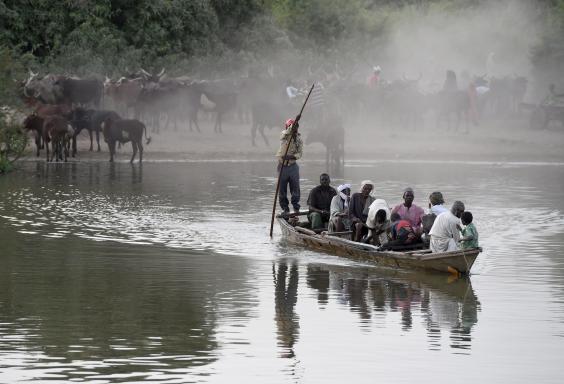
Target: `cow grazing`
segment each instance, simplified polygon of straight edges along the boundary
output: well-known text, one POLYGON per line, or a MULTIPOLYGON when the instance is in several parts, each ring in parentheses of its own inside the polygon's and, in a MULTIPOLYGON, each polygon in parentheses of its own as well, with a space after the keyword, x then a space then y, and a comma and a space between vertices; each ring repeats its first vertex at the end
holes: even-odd
POLYGON ((45 143, 47 161, 54 161, 52 159, 63 160, 63 153, 65 163, 69 154, 70 141, 74 135, 74 131, 67 121, 67 119, 61 116, 49 116, 44 119, 43 130, 43 139, 45 143), (49 158, 49 141, 51 141, 52 150, 53 152, 50 160, 49 158))
POLYGON ((133 150, 133 154, 130 161, 132 164, 133 162, 138 150, 139 152, 139 162, 142 162, 143 147, 142 142, 144 132, 145 134, 146 144, 150 144, 151 138, 147 138, 146 127, 143 123, 136 119, 112 120, 110 117, 103 121, 103 132, 104 138, 108 145, 110 153, 110 162, 113 162, 116 148, 116 142, 125 143, 131 141, 133 150))
POLYGON ((77 152, 77 137, 84 128, 88 131, 90 139, 90 146, 89 151, 93 151, 93 133, 96 133, 97 150, 99 153, 101 149, 99 136, 102 129, 102 125, 106 119, 119 120, 122 118, 115 112, 110 110, 100 110, 86 109, 78 107, 73 110, 72 112, 70 121, 75 131, 72 142, 72 156, 74 157, 77 152))

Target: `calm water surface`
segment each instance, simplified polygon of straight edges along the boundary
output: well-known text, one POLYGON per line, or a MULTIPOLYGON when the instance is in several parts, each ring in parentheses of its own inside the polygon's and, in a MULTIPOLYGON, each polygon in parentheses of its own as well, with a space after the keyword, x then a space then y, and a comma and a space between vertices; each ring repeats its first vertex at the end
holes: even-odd
MULTIPOLYGON (((21 170, 0 178, 0 383, 27 382, 65 383, 72 381, 93 383, 134 382, 183 383, 338 383, 353 379, 355 383, 476 382, 501 383, 562 382, 564 347, 564 170, 563 164, 360 162, 347 165, 344 178, 334 179, 334 184, 374 179, 377 193, 392 205, 400 202, 402 189, 411 185, 421 206, 431 191, 440 189, 448 201, 463 200, 474 216, 484 250, 473 267, 471 278, 457 279, 443 275, 390 270, 286 245, 276 229, 274 240, 268 237, 274 178, 273 166, 264 162, 214 162, 155 162, 133 167, 125 163, 23 164, 21 170)), ((302 203, 323 170, 319 163, 302 164, 302 203)))

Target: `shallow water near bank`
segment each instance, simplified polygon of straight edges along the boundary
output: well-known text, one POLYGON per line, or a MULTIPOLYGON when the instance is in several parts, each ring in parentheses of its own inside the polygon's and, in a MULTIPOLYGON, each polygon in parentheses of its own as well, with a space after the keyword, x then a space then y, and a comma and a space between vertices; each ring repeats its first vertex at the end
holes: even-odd
MULTIPOLYGON (((0 179, 0 382, 160 382, 165 383, 212 382, 284 383, 295 382, 339 382, 352 379, 359 383, 386 382, 560 382, 560 359, 564 352, 564 201, 564 167, 559 163, 435 162, 356 161, 346 166, 343 177, 333 177, 334 186, 346 180, 356 186, 367 177, 375 182, 377 195, 394 205, 400 202, 403 188, 413 186, 419 206, 433 190, 441 190, 450 204, 459 198, 473 214, 483 249, 468 278, 455 279, 447 275, 379 268, 288 245, 280 237, 277 227, 273 239, 268 238, 275 174, 272 164, 260 161, 170 161, 163 159, 139 164, 95 162, 59 164, 25 161, 19 170, 0 179)), ((302 204, 324 168, 318 161, 301 164, 302 204)))

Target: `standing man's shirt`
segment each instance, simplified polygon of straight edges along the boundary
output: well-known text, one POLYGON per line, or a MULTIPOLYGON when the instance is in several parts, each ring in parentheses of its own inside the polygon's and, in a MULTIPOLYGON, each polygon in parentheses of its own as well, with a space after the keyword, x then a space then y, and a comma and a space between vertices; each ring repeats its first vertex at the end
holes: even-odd
MULTIPOLYGON (((296 163, 296 161, 301 158, 303 149, 303 142, 300 133, 297 133, 292 141, 288 150, 287 155, 292 155, 297 159, 295 160, 288 160, 286 165, 291 165, 296 163)), ((281 140, 279 149, 276 154, 279 160, 280 165, 284 162, 283 157, 289 140, 291 137, 292 128, 290 127, 281 132, 281 140)))

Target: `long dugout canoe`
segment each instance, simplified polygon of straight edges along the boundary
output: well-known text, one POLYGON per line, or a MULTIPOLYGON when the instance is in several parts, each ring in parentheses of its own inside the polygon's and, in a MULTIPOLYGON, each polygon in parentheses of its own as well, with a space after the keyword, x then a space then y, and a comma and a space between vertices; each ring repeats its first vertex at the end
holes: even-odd
POLYGON ((424 249, 407 252, 387 251, 379 251, 377 247, 369 244, 359 243, 326 233, 317 234, 310 230, 304 228, 291 226, 285 218, 277 215, 277 220, 279 224, 284 238, 290 243, 359 261, 397 268, 412 269, 424 269, 452 273, 468 274, 482 248, 477 248, 439 253, 432 253, 424 249))

